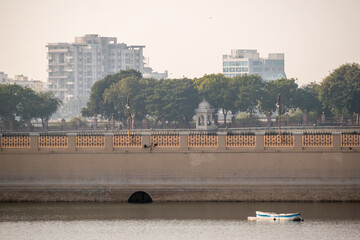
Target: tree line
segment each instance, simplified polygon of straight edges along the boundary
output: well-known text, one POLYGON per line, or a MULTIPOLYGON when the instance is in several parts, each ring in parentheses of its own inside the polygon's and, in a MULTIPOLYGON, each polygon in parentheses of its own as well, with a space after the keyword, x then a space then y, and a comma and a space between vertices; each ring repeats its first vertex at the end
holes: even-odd
POLYGON ((107 76, 93 85, 89 101, 86 107, 82 109, 82 115, 86 117, 99 116, 106 119, 113 118, 125 123, 128 116, 126 107, 128 97, 130 101, 132 118, 139 121, 146 119, 153 120, 157 123, 177 122, 182 126, 187 126, 195 114, 195 110, 202 99, 206 99, 217 112, 221 110, 225 117, 231 113, 246 112, 251 116, 258 110, 266 114, 272 113, 276 111, 277 94, 281 94, 281 112, 285 113, 291 110, 299 109, 306 113, 311 113, 319 116, 323 111, 327 116, 338 117, 342 116, 346 119, 354 119, 360 113, 360 64, 351 63, 342 65, 336 69, 320 83, 312 83, 299 87, 295 79, 282 79, 267 81, 256 75, 246 75, 229 78, 221 74, 213 74, 205 75, 201 78, 189 79, 188 78, 159 80, 142 78, 142 74, 134 70, 122 71, 116 74, 107 76))
POLYGON ((26 87, 22 87, 18 85, 4 84, 0 84, 0 127, 1 131, 7 129, 12 130, 19 127, 26 126, 28 130, 31 130, 31 120, 36 119, 41 119, 43 125, 60 106, 61 102, 58 98, 56 98, 52 92, 43 92, 37 93, 31 89, 26 87))

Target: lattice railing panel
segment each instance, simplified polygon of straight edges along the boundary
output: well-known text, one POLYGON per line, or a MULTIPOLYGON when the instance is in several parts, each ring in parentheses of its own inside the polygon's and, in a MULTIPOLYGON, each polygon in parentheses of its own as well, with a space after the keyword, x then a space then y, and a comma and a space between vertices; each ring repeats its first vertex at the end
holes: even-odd
POLYGON ((218 136, 214 134, 189 134, 188 139, 188 146, 191 147, 217 147, 218 145, 218 136))
POLYGON ((294 145, 294 136, 290 135, 265 135, 264 138, 264 146, 267 147, 293 147, 294 145))
POLYGON ((76 147, 79 148, 101 148, 105 147, 105 139, 104 135, 100 134, 80 134, 76 136, 76 147))
POLYGON ((27 134, 3 134, 5 135, 1 136, 1 148, 30 148, 30 136, 27 134))
POLYGON ((341 137, 341 146, 344 147, 360 147, 360 134, 342 134, 341 137))
POLYGON ((303 135, 302 138, 302 146, 305 147, 332 147, 333 145, 333 136, 331 135, 303 135))
POLYGON ((255 147, 256 143, 256 139, 255 135, 227 135, 226 138, 226 147, 255 147))
POLYGON ((38 147, 41 148, 67 148, 68 146, 68 136, 64 135, 52 135, 40 134, 40 135, 38 138, 38 147))
POLYGON ((152 134, 150 137, 150 142, 152 146, 163 147, 179 147, 180 145, 180 138, 179 134, 173 133, 165 133, 163 134, 152 134))
POLYGON ((113 147, 141 147, 142 145, 142 139, 141 135, 137 134, 130 134, 130 136, 127 135, 129 134, 115 134, 113 137, 113 147))

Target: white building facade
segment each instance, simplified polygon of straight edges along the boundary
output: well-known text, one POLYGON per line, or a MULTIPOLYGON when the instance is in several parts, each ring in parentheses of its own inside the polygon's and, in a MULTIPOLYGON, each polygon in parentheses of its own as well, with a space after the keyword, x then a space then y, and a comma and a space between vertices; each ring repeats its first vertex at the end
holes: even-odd
POLYGON ((3 73, 5 72, 0 72, 0 84, 13 84, 18 85, 22 87, 27 87, 37 92, 42 92, 46 91, 46 86, 45 82, 38 80, 33 80, 32 78, 30 81, 28 77, 23 75, 24 74, 19 75, 15 75, 13 79, 9 78, 8 79, 8 74, 3 73))
POLYGON ((0 72, 0 84, 6 84, 10 82, 10 79, 8 78, 8 74, 3 73, 5 72, 0 72))
POLYGON ((282 78, 287 78, 284 69, 284 53, 270 53, 266 59, 261 58, 257 50, 249 49, 231 49, 231 55, 223 55, 222 63, 223 65, 223 74, 228 77, 232 77, 246 75, 253 75, 252 74, 261 76, 266 81, 279 79, 282 78))
POLYGON ((143 48, 146 46, 129 46, 123 43, 117 43, 117 38, 111 37, 101 37, 96 34, 89 34, 82 37, 76 37, 74 43, 50 43, 47 45, 48 51, 47 55, 48 61, 48 76, 49 90, 53 91, 64 103, 83 96, 89 96, 93 84, 97 81, 110 74, 115 74, 121 70, 134 69, 142 73, 144 72, 144 63, 143 48))

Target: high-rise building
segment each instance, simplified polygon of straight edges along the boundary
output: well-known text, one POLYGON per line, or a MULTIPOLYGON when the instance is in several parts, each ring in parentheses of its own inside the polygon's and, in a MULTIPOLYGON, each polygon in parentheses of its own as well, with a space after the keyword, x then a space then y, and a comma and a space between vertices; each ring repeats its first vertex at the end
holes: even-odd
POLYGON ((49 90, 53 91, 64 103, 80 97, 89 95, 93 84, 107 75, 116 73, 121 70, 134 69, 142 73, 144 72, 144 65, 143 48, 146 46, 129 46, 123 43, 117 43, 117 38, 113 37, 101 37, 96 34, 89 34, 82 37, 76 37, 74 43, 51 43, 47 44, 48 51, 47 55, 48 61, 48 76, 49 90))
POLYGON ((284 53, 270 53, 267 58, 260 58, 259 54, 257 50, 241 49, 231 49, 231 55, 223 55, 223 61, 222 59, 223 67, 223 74, 228 77, 240 76, 245 74, 249 75, 253 74, 261 76, 266 81, 279 79, 280 78, 287 78, 284 69, 284 53))

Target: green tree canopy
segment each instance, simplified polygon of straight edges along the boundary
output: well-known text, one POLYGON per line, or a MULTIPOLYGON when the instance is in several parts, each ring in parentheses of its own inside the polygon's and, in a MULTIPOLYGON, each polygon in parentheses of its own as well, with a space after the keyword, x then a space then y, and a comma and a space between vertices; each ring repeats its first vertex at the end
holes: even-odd
POLYGON ((342 65, 336 69, 320 83, 320 98, 323 106, 329 108, 333 114, 341 115, 351 115, 354 113, 359 114, 360 110, 360 65, 356 63, 350 63, 342 65))
POLYGON ((296 95, 296 107, 300 108, 303 112, 310 112, 314 111, 318 114, 320 114, 323 108, 321 103, 319 99, 319 93, 320 85, 314 82, 313 82, 299 88, 298 89, 296 95))
POLYGON ((165 117, 168 121, 177 121, 184 126, 188 124, 191 120, 195 113, 195 110, 199 103, 199 98, 198 91, 194 84, 192 80, 184 78, 185 79, 178 79, 164 80, 163 87, 166 91, 166 93, 163 99, 164 103, 163 109, 165 117))
POLYGON ((115 111, 119 117, 120 120, 125 121, 128 115, 126 107, 127 103, 127 99, 129 98, 131 108, 131 112, 133 116, 136 120, 142 120, 146 114, 144 102, 145 102, 145 97, 142 91, 146 88, 144 83, 141 79, 134 76, 130 76, 125 78, 120 79, 117 83, 112 84, 109 88, 106 89, 103 95, 104 97, 105 103, 109 103, 114 106, 115 111))
POLYGON ((40 118, 42 122, 43 126, 44 124, 44 120, 48 120, 51 116, 51 115, 57 111, 61 104, 61 100, 55 96, 53 92, 47 91, 49 92, 42 92, 38 94, 38 98, 39 102, 37 106, 37 111, 36 118, 40 118))
POLYGON ((29 88, 23 87, 16 85, 11 85, 0 85, 0 119, 2 123, 2 128, 8 125, 11 128, 15 121, 16 117, 19 118, 20 122, 26 122, 29 128, 30 126, 30 121, 33 119, 48 117, 48 118, 57 110, 60 105, 59 99, 55 98, 52 93, 37 93, 29 88))
POLYGON ((237 110, 236 102, 237 98, 237 89, 231 86, 232 82, 230 78, 226 77, 222 74, 213 74, 209 75, 205 75, 201 78, 195 79, 195 83, 201 96, 207 100, 217 111, 221 109, 224 115, 224 122, 226 125, 226 117, 230 111, 234 114, 237 110))
POLYGON ((262 111, 270 113, 274 112, 276 109, 276 104, 279 93, 281 97, 281 112, 286 112, 290 109, 296 107, 296 95, 298 86, 294 79, 287 79, 284 78, 276 80, 272 80, 266 83, 264 89, 263 95, 259 106, 262 111))
POLYGON ((256 75, 244 75, 242 76, 237 76, 231 79, 231 87, 236 89, 237 93, 237 98, 235 103, 237 110, 250 113, 251 116, 259 104, 262 95, 263 95, 265 83, 260 76, 256 75))
POLYGON ((98 81, 92 86, 91 91, 89 102, 88 102, 86 107, 82 111, 82 115, 89 117, 99 115, 106 118, 113 116, 117 119, 121 118, 118 111, 114 111, 115 107, 113 101, 105 101, 103 93, 112 85, 118 82, 122 79, 130 77, 133 77, 137 79, 141 79, 142 77, 141 73, 135 70, 123 70, 116 74, 106 76, 104 79, 98 81))

